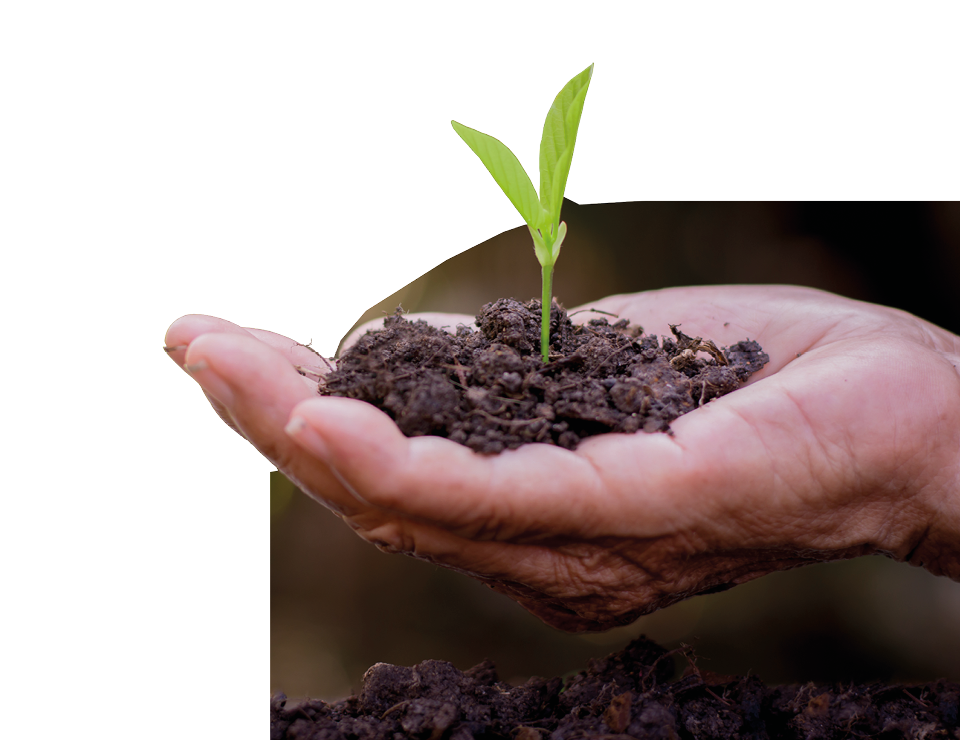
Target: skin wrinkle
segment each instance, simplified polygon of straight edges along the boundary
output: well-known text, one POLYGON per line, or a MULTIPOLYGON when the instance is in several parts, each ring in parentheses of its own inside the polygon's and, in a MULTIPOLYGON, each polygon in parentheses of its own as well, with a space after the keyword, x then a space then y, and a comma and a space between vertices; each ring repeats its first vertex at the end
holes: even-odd
POLYGON ((629 610, 629 604, 616 596, 616 592, 608 588, 608 584, 595 584, 580 581, 574 572, 564 568, 556 567, 553 574, 556 583, 569 583, 569 588, 565 592, 552 599, 554 603, 584 619, 594 622, 607 621, 629 610), (574 586, 580 586, 578 590, 573 590, 574 586))
MULTIPOLYGON (((596 465, 589 455, 579 451, 575 453, 566 450, 550 449, 551 454, 562 455, 573 463, 574 471, 569 477, 582 470, 588 470, 592 479, 587 481, 588 489, 582 493, 578 491, 578 499, 587 501, 594 500, 601 500, 603 492, 596 489, 602 488, 596 465)), ((590 507, 586 507, 578 501, 576 507, 578 514, 576 518, 578 532, 582 532, 584 527, 592 525, 589 519, 590 507)), ((534 533, 528 524, 521 532, 514 533, 512 537, 533 537, 539 540, 543 535, 539 532, 534 533)), ((549 486, 553 483, 549 478, 545 478, 536 484, 536 488, 541 489, 545 486, 549 486)), ((498 475, 504 474, 496 464, 499 460, 494 460, 498 475)), ((552 498, 547 502, 550 506, 559 503, 552 498)), ((515 464, 515 460, 509 460, 510 465, 515 464)), ((508 466, 508 462, 504 462, 504 466, 508 466)), ((537 495, 542 495, 539 491, 537 495)))
POLYGON ((634 581, 641 586, 658 597, 667 596, 673 592, 665 586, 668 584, 667 568, 662 565, 667 556, 662 555, 655 561, 650 559, 648 553, 652 551, 668 549, 669 545, 663 542, 663 537, 645 543, 642 547, 636 548, 628 542, 624 548, 627 552, 620 552, 618 556, 640 576, 635 576, 634 581), (652 567, 657 563, 661 563, 659 568, 652 567), (639 549, 638 554, 631 553, 635 549, 639 549))
MULTIPOLYGON (((925 496, 925 500, 929 509, 927 513, 927 525, 908 555, 904 556, 903 560, 917 566, 924 566, 923 557, 928 546, 931 534, 934 530, 933 522, 943 522, 947 516, 944 512, 946 505, 942 496, 925 496)), ((939 468, 931 474, 931 481, 928 488, 939 489, 945 493, 960 491, 960 481, 958 477, 957 466, 954 466, 953 477, 953 485, 939 485, 939 480, 946 475, 946 470, 939 468)), ((955 580, 960 580, 960 570, 954 574, 945 574, 955 580)), ((926 559, 940 559, 944 553, 937 551, 933 558, 926 559)), ((938 434, 940 431, 941 417, 938 413, 938 434)), ((922 511, 923 507, 916 503, 915 505, 922 511)), ((960 444, 955 443, 955 447, 960 449, 960 444)), ((932 463, 927 462, 927 467, 932 463)))
MULTIPOLYGON (((589 452, 582 452, 577 456, 588 465, 592 476, 592 482, 590 496, 596 500, 601 500, 604 494, 612 494, 616 492, 611 487, 605 486, 602 480, 602 476, 597 462, 589 452)), ((622 504, 622 499, 618 494, 617 499, 622 504)))
MULTIPOLYGON (((469 536, 473 539, 482 539, 496 541, 510 539, 504 532, 503 520, 509 522, 512 512, 507 512, 498 516, 499 522, 494 521, 493 510, 490 515, 486 517, 484 522, 479 522, 475 531, 469 536)), ((507 458, 499 456, 488 467, 486 490, 499 492, 506 489, 500 481, 503 477, 503 467, 514 464, 513 457, 507 458)), ((500 507, 505 506, 505 501, 501 500, 496 504, 500 507)), ((514 535, 519 533, 510 533, 514 535)))
MULTIPOLYGON (((567 556, 560 561, 574 578, 570 583, 576 587, 573 591, 585 590, 592 596, 607 596, 620 590, 610 576, 614 569, 611 565, 623 561, 623 557, 612 548, 603 548, 593 543, 581 543, 579 547, 562 549, 567 556)), ((558 583, 564 583, 561 579, 558 583)))
POLYGON ((811 343, 811 347, 833 347, 861 337, 863 333, 863 326, 857 326, 857 315, 848 312, 835 318, 830 324, 826 326, 817 338, 811 343))
MULTIPOLYGON (((783 394, 792 404, 806 425, 808 433, 804 435, 805 439, 813 436, 825 460, 829 463, 833 462, 831 454, 827 447, 825 438, 812 432, 815 427, 804 409, 802 403, 796 399, 789 390, 785 389, 783 394)), ((823 476, 813 462, 814 458, 807 451, 805 466, 809 472, 811 479, 817 482, 820 488, 828 488, 821 480, 823 476)), ((837 462, 834 466, 835 470, 834 478, 841 479, 845 476, 839 474, 841 470, 846 471, 848 466, 843 466, 841 462, 837 462)), ((803 495, 798 491, 793 491, 797 498, 804 499, 803 495)), ((845 458, 852 463, 853 459, 848 452, 845 458)), ((804 449, 808 449, 805 444, 804 449)))
POLYGON ((328 468, 333 476, 345 491, 351 495, 356 501, 364 505, 369 504, 344 477, 334 465, 330 463, 327 463, 328 468))
POLYGON ((915 329, 922 343, 939 353, 943 354, 960 352, 960 338, 945 332, 939 327, 933 326, 906 312, 900 312, 902 317, 915 329))
MULTIPOLYGON (((894 468, 890 479, 901 477, 908 481, 914 478, 921 478, 928 477, 933 481, 937 477, 935 472, 928 472, 933 462, 930 458, 928 450, 913 446, 913 452, 904 452, 895 456, 899 461, 894 468), (916 462, 920 462, 920 471, 915 475, 911 476, 908 471, 916 462)), ((895 515, 898 509, 903 507, 896 503, 894 508, 890 510, 884 518, 883 527, 884 532, 896 529, 895 515)), ((939 438, 942 433, 943 425, 943 412, 939 410, 936 415, 937 435, 933 438, 939 438)), ((894 447, 900 449, 898 420, 894 416, 894 447)), ((921 537, 910 550, 915 553, 921 546, 923 539, 926 539, 930 531, 929 525, 921 537)), ((894 502, 900 497, 901 487, 890 490, 889 499, 894 502)), ((932 515, 935 519, 939 512, 939 505, 935 502, 934 507, 938 512, 932 515)), ((948 402, 944 402, 939 409, 949 406, 948 402)), ((897 549, 902 553, 902 547, 897 549)))
MULTIPOLYGON (((622 613, 606 610, 594 612, 592 616, 607 627, 617 623, 627 623, 643 615, 716 587, 747 582, 775 570, 788 569, 823 560, 822 553, 815 551, 808 557, 785 550, 740 550, 728 553, 724 562, 728 563, 721 571, 711 570, 709 561, 701 568, 690 570, 681 581, 673 581, 673 590, 666 591, 651 584, 647 585, 649 603, 646 607, 630 609, 622 613), (756 561, 758 554, 766 557, 759 565, 756 561)), ((844 559, 870 553, 872 549, 863 545, 830 553, 829 560, 844 559)), ((698 561, 705 560, 701 556, 698 561)))
POLYGON ((471 531, 469 535, 469 539, 482 541, 505 542, 509 541, 512 537, 505 533, 505 522, 510 521, 510 513, 506 512, 497 516, 490 515, 485 517, 478 517, 476 526, 471 531))
MULTIPOLYGON (((404 506, 408 500, 417 496, 417 480, 416 471, 420 465, 415 460, 416 446, 417 439, 402 439, 401 444, 405 445, 405 453, 399 465, 399 470, 397 474, 379 477, 379 488, 376 502, 364 501, 367 505, 374 506, 385 513, 393 513, 414 521, 427 522, 433 521, 428 517, 418 516, 410 513, 404 506), (414 474, 410 475, 412 469, 414 474)), ((350 465, 357 465, 355 461, 350 465)))
MULTIPOLYGON (((664 439, 672 446, 677 458, 675 464, 671 467, 675 470, 685 471, 685 475, 682 479, 683 486, 691 489, 696 484, 691 484, 687 477, 694 475, 702 475, 696 461, 691 462, 689 457, 693 454, 676 435, 668 435, 664 439)), ((679 529, 685 523, 689 526, 694 526, 694 522, 701 523, 697 516, 690 517, 690 515, 699 513, 694 509, 685 510, 676 511, 676 516, 685 518, 687 521, 664 522, 664 527, 674 532, 679 529)), ((598 468, 596 475, 600 475, 598 468)), ((666 456, 662 454, 661 459, 666 456)))
POLYGON ((731 409, 732 412, 751 429, 753 435, 759 442, 766 454, 766 459, 770 461, 769 470, 771 481, 767 486, 766 490, 772 492, 776 492, 781 489, 790 490, 790 486, 786 483, 777 467, 778 457, 773 455, 764 434, 756 426, 756 424, 736 409, 731 409))
MULTIPOLYGON (((459 536, 468 539, 487 539, 481 535, 494 514, 491 507, 491 513, 483 517, 478 516, 476 510, 469 510, 462 512, 451 509, 445 512, 449 521, 461 522, 458 526, 450 528, 459 536)), ((411 490, 410 497, 416 497, 416 473, 420 468, 436 464, 422 454, 418 457, 413 442, 424 439, 429 445, 439 440, 419 438, 411 441, 410 448, 413 452, 408 458, 407 464, 407 470, 415 471, 410 480, 411 490)), ((471 479, 458 482, 456 490, 451 491, 449 498, 453 502, 465 501, 469 500, 468 490, 471 485, 477 488, 478 484, 471 479), (457 491, 461 491, 461 495, 457 495, 457 491)), ((485 490, 493 491, 493 472, 489 466, 481 466, 486 468, 487 479, 485 485, 485 490)), ((436 523, 433 517, 414 517, 415 519, 432 525, 436 523)), ((398 501, 404 501, 405 496, 398 501)))
MULTIPOLYGON (((887 498, 892 502, 897 502, 902 497, 903 485, 894 486, 893 481, 898 480, 902 477, 910 478, 909 474, 905 476, 903 474, 906 468, 914 466, 912 464, 921 451, 915 448, 912 453, 900 453, 899 433, 900 435, 899 421, 894 415, 893 434, 893 448, 899 452, 892 457, 897 460, 885 484, 879 487, 889 491, 887 498), (902 459, 905 454, 906 458, 902 459)), ((889 532, 897 530, 899 523, 898 509, 902 507, 896 503, 885 511, 878 526, 877 541, 883 543, 889 543, 889 532)), ((912 496, 908 501, 912 501, 912 496)))
POLYGON ((322 472, 332 477, 332 481, 328 479, 321 492, 311 491, 316 485, 311 486, 306 482, 312 476, 315 481, 316 474, 309 470, 309 463, 303 464, 295 459, 296 448, 294 443, 279 445, 286 453, 276 452, 277 457, 275 458, 260 450, 263 454, 275 464, 279 470, 285 471, 286 476, 302 491, 312 498, 341 516, 346 515, 347 511, 345 506, 337 502, 344 499, 357 501, 361 506, 367 506, 366 502, 358 498, 342 477, 333 467, 326 464, 322 465, 322 472), (331 490, 330 485, 337 487, 335 491, 331 490), (350 499, 344 494, 351 494, 350 499))
MULTIPOLYGON (((752 431, 766 452, 765 458, 771 463, 769 470, 771 480, 763 489, 772 492, 791 492, 794 500, 806 502, 810 494, 805 494, 787 483, 788 475, 784 476, 774 463, 779 459, 772 454, 764 435, 758 433, 753 422, 735 410, 731 409, 752 431)), ((770 532, 781 531, 785 537, 784 520, 778 519, 774 524, 764 518, 757 518, 752 525, 747 521, 756 514, 763 510, 755 507, 738 513, 740 529, 752 538, 758 536, 767 537, 770 532)), ((793 515, 791 519, 801 525, 810 521, 809 516, 797 517, 793 515)), ((709 516, 708 521, 708 526, 714 526, 715 516, 709 516)))
MULTIPOLYGON (((471 476, 466 476, 462 473, 463 468, 458 469, 459 474, 455 481, 455 487, 450 490, 450 498, 459 509, 452 508, 445 513, 447 521, 457 521, 456 534, 471 539, 476 539, 477 530, 484 526, 480 520, 494 516, 496 504, 492 496, 485 500, 484 505, 489 507, 489 513, 484 517, 478 516, 478 511, 463 508, 470 499, 469 491, 471 487, 475 488, 479 486, 472 477, 477 471, 472 459, 464 464, 470 468, 471 476)), ((483 490, 494 491, 494 471, 488 466, 481 466, 481 470, 486 469, 486 480, 483 490)), ((441 444, 440 440, 420 438, 424 440, 421 446, 432 445, 431 456, 427 464, 435 467, 437 463, 433 457, 436 451, 436 445, 441 444)), ((459 456, 463 456, 464 450, 458 447, 454 452, 459 456)), ((415 462, 411 470, 417 471, 421 466, 415 462)), ((451 442, 443 441, 449 444, 456 444, 451 442)), ((412 480, 416 483, 415 475, 412 480)))
POLYGON ((422 559, 422 550, 418 548, 416 535, 409 531, 409 523, 401 519, 383 522, 376 527, 366 532, 363 538, 372 542, 382 549, 381 543, 385 543, 391 552, 401 553, 422 559))
MULTIPOLYGON (((672 453, 676 456, 670 469, 670 473, 680 475, 678 488, 692 489, 701 487, 702 483, 692 483, 689 478, 693 476, 702 479, 703 473, 695 458, 692 462, 691 456, 696 454, 678 439, 679 434, 674 436, 666 435, 658 438, 657 443, 667 442, 672 448, 672 453)), ((698 517, 700 513, 694 507, 678 508, 673 514, 673 518, 660 520, 663 522, 661 528, 672 532, 700 521, 698 517)), ((662 461, 671 452, 665 451, 658 455, 658 460, 662 461)), ((659 473, 663 474, 663 462, 659 473)))

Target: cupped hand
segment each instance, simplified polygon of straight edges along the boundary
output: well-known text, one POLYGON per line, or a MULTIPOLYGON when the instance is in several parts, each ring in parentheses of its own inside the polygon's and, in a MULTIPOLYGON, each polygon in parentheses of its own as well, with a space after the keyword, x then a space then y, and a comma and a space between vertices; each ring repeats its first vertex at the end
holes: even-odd
MULTIPOLYGON (((673 434, 606 434, 582 440, 576 452, 538 443, 486 457, 441 437, 405 438, 387 415, 361 401, 317 396, 317 378, 328 371, 328 363, 303 345, 269 332, 245 329, 213 317, 187 316, 172 324, 165 338, 170 356, 197 380, 219 414, 304 491, 333 510, 361 536, 385 550, 407 554, 467 573, 508 595, 548 623, 572 631, 610 628, 695 594, 720 590, 774 571, 809 563, 881 552, 960 580, 960 338, 908 314, 808 289, 785 286, 722 286, 674 289, 611 297, 590 305, 665 335, 669 323, 723 346, 747 338, 758 340, 772 361, 744 387, 672 422, 673 434)), ((427 315, 437 326, 472 322, 466 315, 427 315)))

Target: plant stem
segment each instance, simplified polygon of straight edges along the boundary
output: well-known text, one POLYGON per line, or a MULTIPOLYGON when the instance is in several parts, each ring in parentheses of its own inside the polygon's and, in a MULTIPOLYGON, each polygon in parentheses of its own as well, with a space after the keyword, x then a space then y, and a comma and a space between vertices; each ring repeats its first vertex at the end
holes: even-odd
POLYGON ((544 264, 541 271, 542 277, 542 302, 541 325, 541 353, 543 361, 546 365, 549 359, 550 321, 552 298, 552 276, 554 264, 544 264))

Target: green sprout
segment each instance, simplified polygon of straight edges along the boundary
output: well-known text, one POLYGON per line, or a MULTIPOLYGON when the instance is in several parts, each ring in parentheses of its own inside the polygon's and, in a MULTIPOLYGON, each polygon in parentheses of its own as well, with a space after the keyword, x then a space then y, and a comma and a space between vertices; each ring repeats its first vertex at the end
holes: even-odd
POLYGON ((543 130, 539 156, 540 178, 540 193, 539 198, 529 177, 515 155, 497 139, 452 121, 455 130, 479 158, 526 222, 534 243, 535 254, 542 267, 541 353, 544 363, 548 362, 553 270, 566 234, 566 224, 560 221, 562 202, 586 94, 592 76, 593 64, 569 81, 556 97, 547 115, 543 130))

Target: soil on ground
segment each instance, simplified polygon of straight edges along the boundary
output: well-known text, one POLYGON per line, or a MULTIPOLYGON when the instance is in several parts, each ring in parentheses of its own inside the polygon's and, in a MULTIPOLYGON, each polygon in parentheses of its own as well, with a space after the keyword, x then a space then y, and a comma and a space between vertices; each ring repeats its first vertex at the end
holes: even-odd
POLYGON ((739 387, 770 360, 756 341, 746 340, 720 349, 711 341, 685 335, 678 326, 671 327, 673 337, 658 338, 623 319, 611 324, 605 316, 575 326, 561 306, 552 304, 549 362, 543 363, 540 351, 541 302, 503 299, 484 305, 476 319, 478 330, 460 324, 454 334, 421 321, 407 321, 400 310, 386 320, 383 329, 369 332, 342 354, 336 370, 321 380, 319 393, 364 400, 387 412, 406 436, 435 435, 449 438, 481 453, 491 454, 537 441, 574 449, 584 437, 608 432, 668 431, 671 420, 739 387))
POLYGON ((655 738, 692 740, 725 738, 819 740, 855 738, 959 738, 960 684, 943 681, 922 685, 796 685, 768 687, 756 676, 741 677, 719 676, 698 669, 688 652, 685 676, 673 681, 675 655, 641 636, 622 651, 589 663, 589 667, 568 680, 533 678, 516 688, 499 680, 494 666, 488 660, 462 673, 448 662, 428 660, 410 668, 378 663, 366 671, 359 694, 333 704, 313 699, 289 706, 282 692, 271 700, 271 740, 495 740, 546 740, 655 738))

